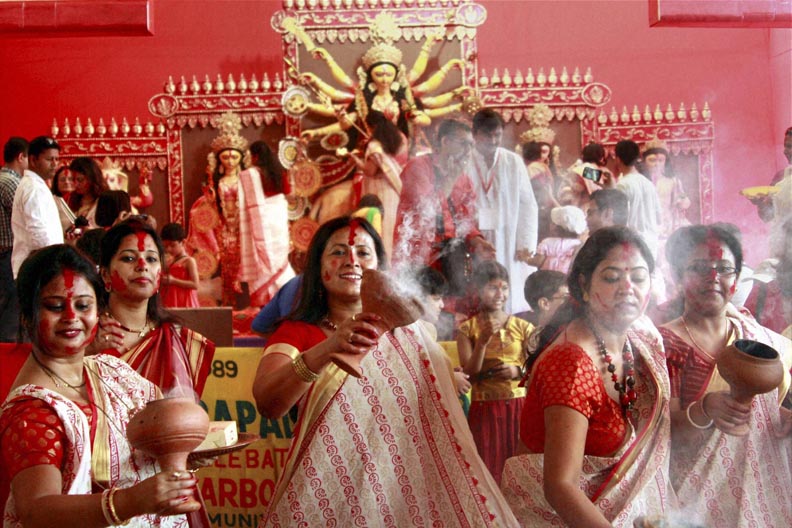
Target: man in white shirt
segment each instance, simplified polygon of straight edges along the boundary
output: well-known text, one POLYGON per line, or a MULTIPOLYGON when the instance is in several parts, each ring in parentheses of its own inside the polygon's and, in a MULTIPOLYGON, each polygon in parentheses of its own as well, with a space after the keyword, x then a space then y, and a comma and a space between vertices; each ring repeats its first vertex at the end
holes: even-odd
POLYGON ((646 177, 637 170, 636 165, 640 157, 640 148, 637 143, 629 140, 622 140, 615 145, 616 165, 616 172, 620 174, 618 179, 617 188, 626 194, 628 199, 629 209, 627 225, 640 233, 656 259, 658 254, 661 213, 660 201, 654 184, 646 177))
POLYGON ((12 229, 13 233, 12 268, 15 279, 22 263, 32 251, 48 246, 64 242, 63 232, 56 203, 47 182, 53 178, 58 167, 60 147, 54 139, 44 136, 39 136, 31 141, 28 151, 29 170, 25 171, 15 193, 12 209, 12 229))
POLYGON ((525 280, 534 269, 521 260, 530 256, 536 250, 538 227, 538 208, 528 173, 520 156, 500 146, 503 134, 504 122, 501 116, 494 110, 485 107, 474 116, 472 130, 476 145, 470 175, 477 197, 479 231, 496 248, 496 260, 505 266, 510 275, 510 294, 504 310, 508 313, 516 313, 529 309, 522 292, 525 280))

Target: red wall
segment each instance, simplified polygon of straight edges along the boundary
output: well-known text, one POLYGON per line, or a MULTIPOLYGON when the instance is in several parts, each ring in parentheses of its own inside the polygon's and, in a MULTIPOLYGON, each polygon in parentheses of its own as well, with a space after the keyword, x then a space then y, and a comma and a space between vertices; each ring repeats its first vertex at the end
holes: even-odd
MULTIPOLYGON (((763 235, 767 232, 750 204, 736 193, 745 186, 766 184, 774 172, 784 166, 780 148, 783 129, 792 124, 789 92, 792 81, 789 30, 648 28, 647 2, 590 2, 478 0, 488 9, 488 18, 479 32, 479 63, 487 72, 508 67, 509 71, 568 66, 592 67, 595 79, 612 87, 614 106, 674 105, 709 102, 716 125, 715 158, 715 218, 736 222, 745 232, 750 262, 757 262, 766 252, 763 235)), ((86 118, 135 117, 148 118, 147 100, 161 90, 169 75, 204 76, 272 72, 281 70, 281 39, 270 27, 270 16, 282 6, 277 0, 153 0, 154 35, 149 37, 100 37, 0 38, 0 142, 12 134, 30 137, 48 132, 53 117, 86 118)))

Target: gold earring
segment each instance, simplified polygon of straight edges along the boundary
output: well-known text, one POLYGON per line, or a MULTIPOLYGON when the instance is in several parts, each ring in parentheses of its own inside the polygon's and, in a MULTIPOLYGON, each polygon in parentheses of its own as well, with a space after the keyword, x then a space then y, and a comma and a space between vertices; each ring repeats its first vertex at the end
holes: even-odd
POLYGON ((373 82, 369 82, 371 83, 368 83, 367 88, 370 92, 375 92, 376 88, 376 86, 373 82))

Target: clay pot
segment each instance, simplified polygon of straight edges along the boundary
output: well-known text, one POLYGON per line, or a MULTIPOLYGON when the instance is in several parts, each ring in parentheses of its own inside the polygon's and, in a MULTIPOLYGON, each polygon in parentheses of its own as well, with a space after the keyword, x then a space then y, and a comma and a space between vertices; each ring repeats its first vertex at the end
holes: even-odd
MULTIPOLYGON (((750 404, 755 395, 769 392, 779 386, 783 379, 784 369, 778 352, 771 347, 760 342, 749 340, 738 340, 722 351, 717 360, 717 367, 720 374, 730 386, 732 398, 744 404, 750 404)), ((750 426, 746 424, 736 430, 734 434, 740 436, 747 434, 750 426)))
MULTIPOLYGON (((392 278, 385 273, 375 269, 367 269, 362 273, 361 291, 362 311, 378 314, 383 319, 372 323, 378 330, 381 335, 396 328, 409 325, 417 320, 423 313, 423 307, 418 299, 400 290, 392 278)), ((332 356, 332 361, 349 374, 358 378, 363 375, 359 365, 364 355, 337 353, 332 356)))
POLYGON ((149 402, 144 408, 133 415, 127 427, 127 437, 131 446, 156 458, 162 470, 182 471, 187 469, 187 457, 207 436, 209 425, 209 418, 205 410, 191 398, 167 398, 149 402))

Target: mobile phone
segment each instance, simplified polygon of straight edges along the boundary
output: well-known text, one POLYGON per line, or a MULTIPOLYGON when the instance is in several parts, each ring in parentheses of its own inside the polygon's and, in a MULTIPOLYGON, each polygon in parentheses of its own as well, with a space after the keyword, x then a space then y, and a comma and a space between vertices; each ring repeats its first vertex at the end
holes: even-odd
POLYGON ((588 167, 584 167, 582 174, 583 178, 590 180, 594 182, 599 183, 602 177, 603 170, 586 166, 588 167))

